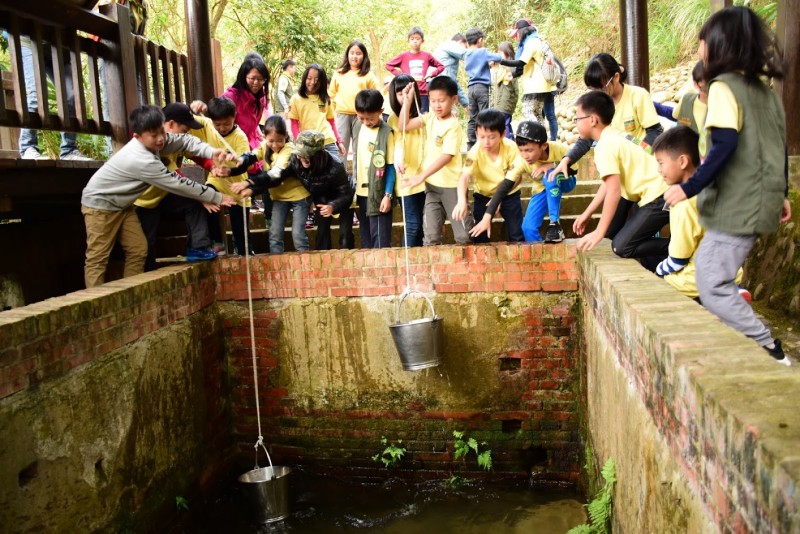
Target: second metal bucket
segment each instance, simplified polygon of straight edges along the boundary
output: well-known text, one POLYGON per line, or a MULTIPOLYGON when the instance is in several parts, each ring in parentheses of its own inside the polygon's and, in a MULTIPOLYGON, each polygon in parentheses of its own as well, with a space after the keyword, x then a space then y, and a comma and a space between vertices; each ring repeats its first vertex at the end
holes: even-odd
POLYGON ((432 302, 422 293, 415 291, 407 291, 402 294, 397 304, 395 323, 389 326, 394 342, 401 359, 404 371, 414 371, 440 365, 442 346, 443 319, 436 316, 432 302), (430 307, 431 317, 416 320, 405 323, 400 323, 400 313, 402 304, 407 296, 412 293, 418 293, 424 297, 430 307))
POLYGON ((273 467, 256 468, 245 473, 238 478, 246 494, 251 516, 254 522, 262 524, 278 521, 286 518, 289 514, 289 500, 288 477, 291 471, 290 467, 277 466, 273 467))

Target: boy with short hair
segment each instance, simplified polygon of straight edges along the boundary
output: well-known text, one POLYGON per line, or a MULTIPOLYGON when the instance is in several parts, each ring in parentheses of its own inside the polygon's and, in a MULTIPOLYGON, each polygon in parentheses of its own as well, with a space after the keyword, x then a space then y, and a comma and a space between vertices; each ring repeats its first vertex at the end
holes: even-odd
MULTIPOLYGON (((200 261, 214 259, 218 251, 213 246, 212 234, 209 230, 207 215, 202 204, 193 199, 171 193, 151 184, 134 203, 135 209, 148 244, 148 252, 144 268, 146 272, 156 269, 156 249, 157 231, 163 215, 182 215, 188 230, 186 256, 188 261, 200 261)), ((167 133, 176 134, 184 134, 195 131, 202 126, 185 103, 170 103, 162 109, 165 119, 164 128, 167 133)), ((160 158, 169 171, 173 171, 183 176, 180 167, 183 159, 181 154, 161 153, 160 158)), ((206 143, 207 139, 201 138, 206 143)))
MULTIPOLYGON (((542 238, 539 230, 547 212, 549 216, 550 222, 544 239, 544 243, 556 243, 564 240, 564 234, 559 221, 562 194, 573 190, 576 184, 576 171, 568 166, 568 176, 552 175, 554 167, 568 151, 568 147, 562 143, 554 141, 548 142, 547 131, 543 125, 534 121, 522 121, 518 127, 515 140, 520 154, 495 196, 504 194, 520 184, 523 179, 533 178, 530 199, 522 223, 522 233, 526 242, 541 242, 542 238), (542 182, 537 178, 542 175, 542 182)), ((494 197, 490 207, 497 203, 494 197)))
POLYGON ((602 213, 596 229, 582 237, 577 245, 580 250, 590 250, 605 237, 612 238, 612 250, 621 257, 641 259, 643 265, 650 270, 654 270, 657 264, 668 255, 669 238, 654 237, 669 221, 669 212, 664 210, 663 194, 668 187, 659 176, 656 160, 640 146, 630 142, 622 134, 608 127, 613 119, 615 109, 613 99, 605 91, 593 90, 578 98, 575 118, 581 138, 596 141, 594 159, 597 170, 603 181, 594 199, 573 225, 576 235, 583 235, 587 222, 596 209, 602 204, 602 213), (628 214, 635 202, 640 208, 628 219, 628 214))
POLYGON ((430 53, 420 50, 424 40, 423 31, 416 25, 408 33, 409 50, 398 55, 386 63, 386 69, 394 75, 405 73, 410 75, 415 79, 420 90, 420 111, 425 114, 429 109, 429 95, 428 82, 444 71, 444 65, 430 53))
POLYGON ((476 142, 476 125, 475 118, 482 111, 489 108, 491 81, 491 75, 490 62, 499 63, 504 59, 502 55, 489 52, 484 46, 484 32, 476 27, 466 31, 466 39, 468 48, 464 58, 465 64, 465 70, 468 76, 468 87, 469 119, 467 129, 467 149, 470 150, 476 142))
POLYGON ((384 98, 377 89, 366 89, 358 92, 355 99, 355 106, 358 122, 354 128, 355 137, 353 145, 353 175, 356 185, 356 198, 359 212, 361 244, 362 248, 387 248, 391 246, 392 214, 395 178, 394 160, 394 132, 382 118, 384 98))
MULTIPOLYGON (((457 100, 457 84, 447 76, 438 76, 431 81, 430 90, 431 112, 409 120, 410 105, 414 98, 414 87, 412 83, 403 88, 404 98, 399 120, 400 130, 411 130, 426 127, 423 170, 419 175, 405 178, 402 182, 403 187, 411 188, 421 183, 426 182, 426 193, 424 211, 424 245, 439 245, 442 241, 442 228, 446 217, 450 217, 458 201, 457 187, 462 166, 461 148, 463 136, 457 116, 452 112, 457 100)), ((458 244, 466 244, 470 242, 469 232, 472 223, 468 220, 458 224, 451 224, 455 240, 458 244)))
MULTIPOLYGON (((238 157, 250 151, 249 142, 246 135, 236 124, 236 104, 228 97, 210 98, 207 104, 207 117, 197 117, 203 127, 191 130, 192 134, 216 148, 224 149, 238 157)), ((231 190, 231 184, 244 180, 248 165, 233 168, 218 165, 212 159, 192 158, 211 173, 206 183, 218 191, 231 196, 238 202, 235 208, 228 210, 233 239, 235 254, 245 255, 245 218, 249 220, 250 200, 241 197, 231 190), (246 207, 243 214, 242 206, 246 207)), ((215 250, 224 250, 224 237, 221 233, 220 213, 208 213, 208 222, 210 233, 215 243, 215 250)), ((251 248, 246 254, 253 254, 252 241, 248 232, 248 242, 251 248)))
POLYGON ((515 143, 504 137, 505 129, 505 115, 496 109, 486 109, 475 116, 478 144, 469 151, 458 185, 458 205, 453 209, 452 220, 464 220, 468 213, 467 190, 469 182, 474 179, 473 200, 474 219, 477 224, 469 233, 476 243, 488 243, 490 238, 491 220, 498 207, 503 218, 509 242, 520 242, 524 240, 521 226, 522 222, 522 212, 521 197, 518 184, 500 196, 497 191, 519 156, 519 151, 515 143), (494 203, 488 210, 491 199, 494 203))
POLYGON ((103 284, 109 255, 118 236, 125 253, 124 277, 132 276, 143 272, 147 251, 147 242, 133 207, 134 200, 151 184, 173 193, 204 202, 208 209, 218 209, 222 205, 228 206, 236 204, 233 198, 219 193, 207 186, 182 177, 175 172, 170 172, 158 157, 160 151, 179 153, 186 152, 220 160, 233 160, 232 156, 189 135, 173 135, 164 131, 164 114, 158 106, 145 105, 132 110, 129 120, 135 137, 95 172, 82 193, 81 200, 87 235, 85 274, 86 287, 94 287, 103 284))
POLYGON ((294 93, 293 83, 293 79, 296 69, 296 64, 294 60, 290 59, 285 59, 281 65, 281 73, 277 81, 273 101, 273 105, 274 113, 279 114, 286 119, 289 108, 289 103, 294 93))
MULTIPOLYGON (((655 273, 680 292, 694 299, 700 299, 696 283, 695 254, 705 232, 700 223, 696 196, 684 202, 678 203, 669 210, 670 230, 669 256, 657 266, 655 273)), ((677 125, 661 134, 653 144, 653 151, 658 163, 659 171, 668 185, 684 183, 693 175, 700 162, 700 156, 698 148, 699 135, 686 125, 677 125)), ((749 291, 739 287, 739 293, 749 303, 751 299, 749 291)), ((740 269, 736 279, 738 284, 744 272, 740 269)))

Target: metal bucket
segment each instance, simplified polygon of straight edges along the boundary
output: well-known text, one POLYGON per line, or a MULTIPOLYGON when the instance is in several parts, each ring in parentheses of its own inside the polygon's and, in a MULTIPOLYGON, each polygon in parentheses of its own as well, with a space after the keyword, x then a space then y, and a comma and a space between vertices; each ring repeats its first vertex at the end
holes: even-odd
POLYGON ((443 319, 436 316, 432 302, 423 293, 416 291, 407 291, 402 294, 396 308, 396 322, 389 326, 394 342, 401 359, 404 371, 414 371, 440 365, 442 342, 443 319), (412 293, 418 293, 424 297, 430 308, 432 317, 420 319, 405 323, 400 323, 400 312, 402 304, 407 296, 412 293))
POLYGON ((242 485, 250 508, 253 521, 260 524, 274 522, 284 519, 289 516, 288 481, 288 475, 292 472, 290 467, 277 466, 273 467, 256 468, 241 475, 238 480, 242 485))

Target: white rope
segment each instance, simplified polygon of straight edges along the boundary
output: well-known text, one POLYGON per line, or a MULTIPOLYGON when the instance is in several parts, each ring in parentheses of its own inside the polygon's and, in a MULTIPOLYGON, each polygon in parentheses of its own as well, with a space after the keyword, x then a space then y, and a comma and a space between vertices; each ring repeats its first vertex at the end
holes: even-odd
MULTIPOLYGON (((406 215, 405 212, 405 195, 401 195, 401 205, 403 220, 404 246, 406 273, 406 287, 402 294, 409 293, 411 290, 410 272, 409 249, 406 215)), ((408 117, 404 115, 404 119, 402 126, 401 139, 403 146, 403 153, 405 158, 405 145, 406 129, 408 117)), ((417 107, 418 113, 420 109, 416 96, 416 91, 412 91, 414 94, 414 102, 417 107)), ((402 178, 404 178, 405 174, 401 173, 402 178)))

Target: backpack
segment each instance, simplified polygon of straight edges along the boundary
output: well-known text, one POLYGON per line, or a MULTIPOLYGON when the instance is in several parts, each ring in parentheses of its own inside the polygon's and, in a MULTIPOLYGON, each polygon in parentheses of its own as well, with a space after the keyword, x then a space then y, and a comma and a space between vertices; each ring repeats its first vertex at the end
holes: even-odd
POLYGON ((544 40, 540 38, 541 44, 541 48, 543 55, 543 61, 541 66, 541 70, 545 81, 551 84, 555 84, 558 94, 562 94, 568 88, 568 80, 566 70, 562 63, 553 52, 549 44, 544 40))

